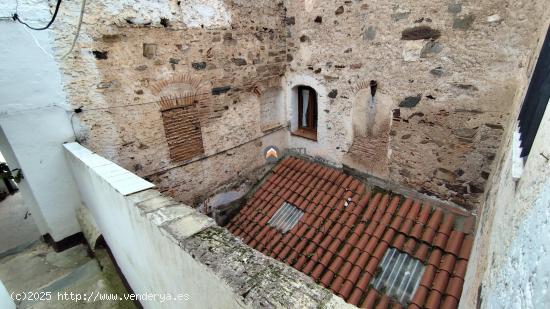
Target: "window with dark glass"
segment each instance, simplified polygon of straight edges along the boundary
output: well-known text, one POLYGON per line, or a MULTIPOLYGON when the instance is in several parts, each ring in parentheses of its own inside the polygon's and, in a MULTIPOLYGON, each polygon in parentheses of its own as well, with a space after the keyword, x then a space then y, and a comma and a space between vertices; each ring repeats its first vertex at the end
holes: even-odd
POLYGON ((308 138, 316 140, 317 136, 317 116, 318 112, 317 107, 317 93, 313 88, 305 86, 298 86, 298 129, 295 133, 298 135, 308 138))
POLYGON ((535 68, 531 80, 519 117, 519 129, 521 144, 521 157, 525 158, 528 156, 536 136, 539 127, 550 98, 550 27, 544 42, 535 68))

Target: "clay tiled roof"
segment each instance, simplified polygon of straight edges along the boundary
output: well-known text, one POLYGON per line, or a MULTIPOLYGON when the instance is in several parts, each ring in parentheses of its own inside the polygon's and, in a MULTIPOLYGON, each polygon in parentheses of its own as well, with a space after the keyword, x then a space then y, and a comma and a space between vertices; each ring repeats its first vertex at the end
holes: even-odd
POLYGON ((229 224, 228 229, 250 246, 303 272, 350 303, 367 308, 402 308, 400 304, 380 291, 376 291, 369 284, 376 274, 377 269, 386 251, 391 247, 417 258, 426 266, 408 308, 456 308, 461 295, 464 278, 472 244, 472 237, 460 231, 453 229, 455 217, 425 203, 396 195, 367 192, 365 185, 353 177, 338 170, 300 159, 289 157, 276 166, 266 180, 229 224), (289 202, 305 214, 286 234, 267 223, 284 202, 289 202))

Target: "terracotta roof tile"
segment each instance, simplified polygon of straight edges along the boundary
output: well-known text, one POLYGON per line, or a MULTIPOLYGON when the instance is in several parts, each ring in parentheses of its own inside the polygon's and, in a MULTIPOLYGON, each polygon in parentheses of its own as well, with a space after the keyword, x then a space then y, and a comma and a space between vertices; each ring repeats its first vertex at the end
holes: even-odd
POLYGON ((441 249, 444 249, 448 239, 448 237, 446 234, 437 232, 439 233, 436 233, 435 237, 433 240, 433 246, 437 247, 441 249))
POLYGON ((365 272, 367 273, 372 277, 376 276, 375 275, 376 270, 378 266, 379 262, 377 259, 373 258, 368 262, 365 272))
POLYGON ((449 236, 452 229, 455 218, 456 217, 452 214, 449 214, 445 216, 445 217, 442 224, 441 225, 438 230, 438 233, 442 233, 448 236, 449 236))
POLYGON ((411 219, 405 219, 400 228, 399 231, 400 232, 404 234, 408 234, 411 230, 414 223, 411 219))
POLYGON ((376 260, 381 261, 388 247, 388 244, 384 242, 380 242, 376 248, 373 254, 373 258, 378 259, 376 260))
POLYGON ((421 240, 427 243, 431 243, 433 240, 435 236, 435 230, 430 227, 426 227, 422 235, 421 240))
POLYGON ((422 308, 425 302, 426 301, 430 290, 426 287, 422 285, 419 285, 415 294, 411 301, 411 302, 421 308, 422 308))
POLYGON ((443 302, 441 306, 441 309, 454 309, 458 307, 458 300, 450 296, 445 296, 443 302))
POLYGON ((453 272, 453 276, 454 275, 463 279, 465 278, 466 271, 468 262, 467 260, 460 259, 456 262, 455 267, 453 272))
POLYGON ((343 264, 344 263, 344 259, 339 256, 335 256, 335 257, 333 261, 329 266, 329 271, 330 269, 333 273, 337 273, 340 268, 343 264))
POLYGON ((404 245, 406 238, 403 234, 399 233, 394 239, 392 246, 396 248, 397 249, 401 250, 404 245))
POLYGON ((354 289, 349 298, 348 302, 352 304, 357 305, 359 302, 364 292, 358 289, 354 289))
POLYGON ((432 290, 435 290, 441 293, 442 295, 445 291, 449 280, 449 273, 448 273, 444 271, 439 271, 436 275, 432 286, 432 290))
POLYGON ((320 282, 323 286, 328 287, 333 280, 334 276, 334 272, 330 270, 327 270, 321 278, 320 282))
POLYGON ((361 308, 373 308, 374 305, 378 297, 378 293, 374 289, 370 289, 368 293, 363 303, 362 302, 361 308))
POLYGON ((419 284, 420 286, 424 286, 425 288, 430 289, 431 287, 437 271, 436 267, 432 265, 426 265, 424 272, 419 284))
POLYGON ((420 202, 418 201, 414 201, 414 202, 406 216, 407 219, 413 220, 417 217, 418 213, 420 210, 420 202))
POLYGON ((339 274, 336 274, 333 282, 331 283, 330 288, 334 293, 338 293, 344 281, 343 277, 339 274))
POLYGON ((441 301, 441 295, 438 291, 434 290, 432 290, 428 296, 428 298, 425 305, 425 308, 430 309, 438 309, 440 305, 441 301))
POLYGON ((346 278, 349 274, 350 273, 353 266, 353 264, 349 261, 344 261, 343 265, 337 274, 343 278, 346 278))
POLYGON ((436 209, 432 214, 427 224, 427 226, 435 230, 436 229, 438 228, 440 224, 443 217, 443 211, 439 209, 436 209))
POLYGON ((367 244, 364 246, 362 246, 362 242, 361 241, 357 244, 359 248, 360 247, 365 249, 362 249, 366 252, 374 252, 378 243, 378 240, 375 238, 369 238, 366 233, 362 239, 364 239, 368 240, 367 244))
POLYGON ((464 281, 462 278, 458 277, 451 277, 449 281, 446 290, 445 295, 449 295, 453 297, 458 300, 460 298, 462 291, 464 281))
POLYGON ((404 218, 408 212, 411 206, 413 201, 411 199, 407 198, 403 203, 399 209, 397 216, 404 218))
POLYGON ((350 175, 348 175, 340 185, 345 188, 349 189, 351 182, 355 179, 350 175))
POLYGON ((396 216, 392 222, 390 226, 390 228, 391 228, 396 231, 399 231, 399 229, 403 220, 403 218, 396 216))
POLYGON ((381 193, 377 193, 370 201, 368 204, 367 208, 363 214, 361 220, 364 221, 370 221, 382 197, 381 193))
POLYGON ((419 260, 423 261, 427 258, 429 249, 429 246, 424 243, 421 243, 417 248, 415 253, 414 254, 415 258, 419 259, 419 260))
POLYGON ((406 242, 403 247, 403 251, 409 254, 409 255, 413 255, 416 247, 417 246, 417 242, 413 239, 415 238, 409 238, 406 242))
POLYGON ((374 308, 379 309, 384 309, 388 308, 390 303, 390 299, 387 295, 383 294, 380 299, 376 307, 374 308))
POLYGON ((418 240, 420 240, 422 235, 423 227, 423 225, 419 223, 416 223, 413 227, 410 233, 410 236, 418 240))
POLYGON ((389 245, 391 242, 395 235, 395 231, 392 229, 387 229, 385 233, 384 234, 383 238, 380 240, 385 242, 389 245))
POLYGON ((393 304, 392 302, 391 308, 394 309, 402 309, 403 307, 402 305, 396 302, 394 302, 393 304))
POLYGON ((349 189, 353 191, 356 191, 357 189, 361 184, 361 182, 360 181, 356 179, 352 179, 352 180, 349 186, 349 189))
POLYGON ((442 252, 440 249, 434 248, 436 249, 433 249, 427 263, 436 267, 439 267, 439 265, 441 261, 442 256, 442 252))
POLYGON ((430 215, 431 209, 430 205, 428 203, 424 203, 422 206, 421 210, 417 218, 417 222, 422 225, 428 224, 427 223, 430 215))
POLYGON ((369 287, 369 283, 373 280, 379 264, 390 246, 407 253, 424 262, 426 266, 409 308, 456 306, 462 290, 463 281, 473 241, 472 237, 453 229, 455 216, 445 215, 441 209, 432 210, 428 204, 396 195, 377 193, 371 196, 368 192, 364 194, 366 186, 359 180, 338 170, 303 160, 290 157, 278 164, 229 224, 227 228, 249 245, 269 256, 276 258, 307 274, 324 286, 331 289, 350 303, 369 307, 402 308, 401 304, 387 295, 369 287), (286 200, 304 212, 299 222, 284 234, 266 223, 286 200))
MULTIPOLYGON (((344 282, 340 288, 338 292, 338 295, 345 299, 348 299, 353 289, 354 285, 354 283, 347 279, 345 279, 344 282)), ((356 274, 352 271, 350 274, 350 276, 352 276, 356 274)), ((359 273, 357 273, 357 276, 359 276, 359 273)))
POLYGON ((337 252, 338 255, 342 257, 346 257, 349 256, 349 255, 353 249, 352 245, 351 245, 348 243, 347 243, 343 245, 340 251, 337 252))
POLYGON ((375 230, 372 236, 378 239, 378 240, 382 239, 384 233, 386 229, 386 226, 382 224, 379 224, 375 230))
POLYGON ((462 246, 458 254, 459 258, 464 259, 468 259, 470 255, 473 244, 473 237, 471 236, 466 236, 463 241, 462 246))
POLYGON ((450 274, 451 274, 454 269, 455 264, 456 262, 456 258, 454 255, 450 254, 445 254, 443 257, 439 268, 444 271, 450 274))
POLYGON ((361 294, 362 292, 366 292, 367 290, 368 285, 373 276, 374 275, 368 272, 364 272, 361 276, 357 283, 356 287, 360 290, 361 294))

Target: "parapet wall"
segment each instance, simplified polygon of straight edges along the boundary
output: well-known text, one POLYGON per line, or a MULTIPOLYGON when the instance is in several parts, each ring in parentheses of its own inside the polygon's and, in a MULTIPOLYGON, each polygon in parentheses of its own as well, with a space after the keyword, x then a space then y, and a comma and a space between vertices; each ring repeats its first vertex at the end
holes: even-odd
POLYGON ((216 226, 212 219, 197 212, 190 207, 163 195, 150 183, 92 152, 77 143, 64 144, 68 161, 85 205, 92 215, 105 240, 109 245, 122 272, 136 294, 153 293, 165 294, 169 293, 174 297, 183 296, 182 301, 141 301, 144 308, 204 308, 247 308, 270 307, 329 308, 352 307, 301 273, 248 247, 222 227, 216 226))

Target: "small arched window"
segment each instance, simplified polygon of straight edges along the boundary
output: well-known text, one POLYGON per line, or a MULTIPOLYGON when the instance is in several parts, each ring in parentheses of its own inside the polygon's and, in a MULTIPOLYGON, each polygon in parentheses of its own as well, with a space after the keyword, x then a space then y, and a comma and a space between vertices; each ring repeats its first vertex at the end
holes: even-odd
POLYGON ((312 88, 307 86, 299 86, 297 90, 298 90, 298 129, 294 134, 313 140, 317 140, 317 118, 318 114, 317 101, 317 95, 316 91, 312 88))

